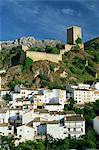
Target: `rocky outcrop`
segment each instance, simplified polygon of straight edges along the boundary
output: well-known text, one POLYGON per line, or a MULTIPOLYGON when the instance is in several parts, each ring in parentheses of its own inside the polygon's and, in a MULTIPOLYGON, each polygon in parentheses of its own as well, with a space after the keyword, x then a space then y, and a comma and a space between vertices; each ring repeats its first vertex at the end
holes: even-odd
POLYGON ((57 43, 61 43, 61 41, 57 40, 47 40, 49 39, 45 40, 37 40, 33 37, 23 37, 18 39, 17 39, 13 41, 4 41, 1 43, 2 47, 3 48, 8 47, 12 47, 10 48, 14 47, 24 45, 24 46, 33 47, 45 48, 47 46, 51 46, 55 47, 57 43))

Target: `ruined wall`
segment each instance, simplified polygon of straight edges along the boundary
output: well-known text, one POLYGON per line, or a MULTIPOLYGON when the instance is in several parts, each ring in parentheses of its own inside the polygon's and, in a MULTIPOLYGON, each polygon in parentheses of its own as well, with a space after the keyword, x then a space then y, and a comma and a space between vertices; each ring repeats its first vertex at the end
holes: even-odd
MULTIPOLYGON (((52 54, 44 52, 29 51, 26 51, 26 57, 28 57, 32 59, 34 61, 44 60, 48 60, 52 62, 59 63, 57 62, 62 61, 62 55, 66 52, 70 51, 71 49, 74 45, 67 44, 66 43, 65 48, 66 49, 60 50, 60 54, 52 54)), ((83 44, 79 44, 80 48, 84 49, 83 46, 83 44)))
POLYGON ((28 57, 32 59, 34 61, 44 60, 48 60, 52 62, 59 63, 57 62, 62 61, 62 56, 63 54, 71 49, 72 45, 67 44, 66 43, 65 48, 66 49, 60 50, 60 54, 52 54, 44 52, 29 51, 26 51, 26 57, 28 57))
POLYGON ((62 54, 52 54, 41 52, 27 51, 26 52, 26 57, 28 57, 32 59, 33 61, 46 60, 47 60, 58 63, 60 61, 62 61, 62 54))

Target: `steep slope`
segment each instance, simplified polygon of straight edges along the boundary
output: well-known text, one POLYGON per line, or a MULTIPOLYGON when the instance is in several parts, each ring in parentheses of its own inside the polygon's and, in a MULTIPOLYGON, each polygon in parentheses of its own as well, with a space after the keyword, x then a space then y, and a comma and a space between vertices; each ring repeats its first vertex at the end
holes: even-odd
POLYGON ((89 49, 94 48, 95 50, 99 50, 99 37, 98 37, 96 38, 95 38, 84 43, 85 49, 89 49))
POLYGON ((72 51, 66 52, 63 56, 63 60, 57 64, 52 62, 46 61, 41 61, 33 62, 30 58, 26 58, 26 59, 23 64, 22 64, 8 68, 5 77, 7 81, 5 85, 5 87, 10 86, 8 87, 12 87, 17 84, 22 84, 28 87, 32 87, 35 88, 39 87, 58 88, 65 89, 66 83, 75 83, 75 84, 79 82, 82 83, 89 83, 95 81, 99 79, 99 61, 98 57, 99 51, 98 39, 94 40, 94 42, 91 39, 91 43, 90 41, 85 43, 85 51, 79 48, 79 46, 77 45, 70 50, 72 51), (94 44, 94 48, 91 46, 93 46, 93 42, 94 44))
POLYGON ((96 65, 95 65, 98 78, 99 78, 99 37, 96 38, 91 40, 87 42, 85 42, 85 51, 91 56, 93 61, 94 61, 95 64, 96 62, 96 65))

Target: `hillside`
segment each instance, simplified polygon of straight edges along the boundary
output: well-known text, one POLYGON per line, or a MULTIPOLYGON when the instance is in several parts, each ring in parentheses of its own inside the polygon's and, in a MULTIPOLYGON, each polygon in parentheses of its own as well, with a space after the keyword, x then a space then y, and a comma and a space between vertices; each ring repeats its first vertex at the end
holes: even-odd
POLYGON ((91 48, 95 48, 96 51, 98 49, 99 51, 99 37, 98 37, 96 38, 95 38, 84 43, 85 47, 85 49, 91 48))
MULTIPOLYGON (((41 87, 58 88, 65 89, 66 83, 74 83, 76 84, 78 82, 88 83, 93 82, 95 81, 99 79, 99 71, 98 73, 99 67, 99 48, 98 41, 97 39, 93 41, 95 42, 91 41, 85 43, 85 51, 84 51, 78 47, 80 46, 77 45, 68 52, 66 52, 63 56, 63 61, 59 62, 58 64, 56 63, 51 62, 47 61, 41 61, 33 62, 30 58, 26 58, 23 62, 16 65, 8 66, 6 75, 5 76, 6 81, 5 87, 10 86, 8 87, 13 88, 14 85, 18 84, 22 84, 28 87, 32 87, 34 88, 41 87), (92 43, 94 43, 94 48, 92 48, 92 43), (97 79, 96 78, 96 72, 97 74, 97 79)), ((4 59, 2 59, 6 61, 0 61, 0 67, 3 62, 5 62, 6 65, 8 60, 4 59)), ((7 53, 6 57, 5 57, 3 53, 4 58, 12 57, 13 54, 9 55, 7 53)), ((16 50, 17 52, 17 47, 16 50)))
POLYGON ((84 44, 85 48, 85 50, 92 58, 92 62, 93 60, 95 64, 96 62, 95 68, 96 66, 96 71, 99 79, 99 37, 98 37, 96 38, 95 38, 89 41, 84 44))

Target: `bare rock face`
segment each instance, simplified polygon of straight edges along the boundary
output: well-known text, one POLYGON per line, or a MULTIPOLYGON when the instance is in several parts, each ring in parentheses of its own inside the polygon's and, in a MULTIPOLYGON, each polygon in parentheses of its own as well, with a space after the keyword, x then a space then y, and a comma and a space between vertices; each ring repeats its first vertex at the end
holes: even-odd
POLYGON ((65 78, 67 77, 67 73, 68 72, 64 71, 60 74, 60 77, 65 78))
POLYGON ((55 47, 57 43, 61 44, 61 41, 57 40, 44 40, 42 41, 45 46, 51 46, 55 47))
MULTIPOLYGON (((19 45, 23 45, 30 46, 35 43, 35 38, 33 37, 23 37, 19 39, 18 38, 18 43, 19 45)), ((15 43, 17 41, 16 39, 15 43)))
POLYGON ((37 70, 36 69, 34 77, 35 79, 38 75, 39 77, 40 72, 41 71, 37 70))
POLYGON ((32 47, 45 48, 47 46, 51 46, 55 47, 57 43, 61 43, 61 41, 57 40, 47 40, 49 39, 45 40, 37 40, 33 37, 23 37, 18 39, 17 39, 13 41, 5 41, 1 42, 2 48, 8 47, 12 48, 13 47, 24 45, 25 46, 32 47))

